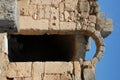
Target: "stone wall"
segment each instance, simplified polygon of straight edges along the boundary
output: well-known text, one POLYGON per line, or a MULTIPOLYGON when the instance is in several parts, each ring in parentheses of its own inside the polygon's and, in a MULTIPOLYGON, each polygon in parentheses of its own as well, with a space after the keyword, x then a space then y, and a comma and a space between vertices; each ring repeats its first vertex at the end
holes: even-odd
MULTIPOLYGON (((20 31, 16 33, 1 33, 0 36, 0 80, 95 80, 95 69, 96 65, 101 59, 103 55, 105 46, 104 43, 104 38, 108 36, 112 31, 112 20, 110 19, 106 19, 104 18, 104 14, 99 12, 99 7, 97 4, 97 0, 15 0, 10 3, 14 3, 14 1, 18 2, 19 11, 20 15, 18 16, 19 18, 20 31), (77 48, 74 59, 72 61, 66 62, 56 62, 58 61, 52 62, 23 62, 10 62, 8 58, 8 49, 7 34, 20 35, 45 35, 43 34, 51 35, 55 34, 60 35, 66 35, 71 34, 76 36, 76 42, 77 48), (88 62, 84 60, 85 56, 85 52, 87 49, 86 45, 87 47, 89 37, 93 38, 96 44, 96 52, 92 59, 91 58, 88 62)), ((7 2, 7 0, 1 0, 0 2, 5 2, 3 1, 7 2)), ((0 4, 0 10, 1 8, 1 3, 0 4)), ((14 13, 14 17, 16 17, 14 13)), ((13 0, 8 0, 11 1, 13 0)), ((4 6, 7 7, 9 6, 4 6)), ((16 44, 11 44, 14 45, 16 44)))
POLYGON ((19 28, 18 23, 18 10, 17 7, 18 9, 17 4, 17 0, 0 0, 0 32, 18 32, 19 28))

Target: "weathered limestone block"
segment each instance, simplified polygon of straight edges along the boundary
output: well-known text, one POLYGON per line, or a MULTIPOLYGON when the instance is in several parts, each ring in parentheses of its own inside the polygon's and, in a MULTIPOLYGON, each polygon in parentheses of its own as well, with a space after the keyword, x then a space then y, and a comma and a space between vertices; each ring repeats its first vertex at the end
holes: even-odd
POLYGON ((6 77, 0 77, 0 80, 7 80, 6 77))
POLYGON ((75 80, 82 80, 81 77, 81 66, 80 62, 75 61, 74 64, 74 70, 75 76, 75 80))
POLYGON ((84 73, 83 71, 84 75, 84 80, 95 80, 95 71, 91 69, 87 68, 89 69, 84 69, 84 73))
POLYGON ((79 1, 79 7, 78 7, 80 12, 89 12, 90 8, 89 3, 88 1, 79 1))
POLYGON ((24 29, 29 30, 31 29, 36 30, 48 30, 49 24, 49 23, 48 19, 34 20, 33 21, 32 17, 26 16, 21 16, 20 19, 20 24, 21 28, 20 26, 21 30, 26 30, 24 29))
POLYGON ((33 62, 32 67, 33 65, 32 72, 33 80, 42 80, 42 73, 44 73, 44 63, 40 62, 33 62))
POLYGON ((81 17, 84 18, 88 18, 89 14, 88 12, 81 12, 81 17))
POLYGON ((64 21, 64 16, 65 18, 64 14, 65 8, 65 3, 63 2, 62 1, 59 5, 59 12, 60 14, 59 15, 60 21, 64 21))
MULTIPOLYGON (((38 1, 40 0, 29 0, 30 4, 33 5, 38 5, 38 1)), ((27 1, 28 0, 26 0, 26 1, 27 1)))
POLYGON ((50 19, 51 13, 51 6, 50 5, 46 5, 45 8, 45 17, 46 19, 50 19))
POLYGON ((65 21, 70 22, 75 21, 75 12, 73 11, 68 12, 70 11, 64 11, 64 15, 65 21))
POLYGON ((21 62, 17 63, 9 63, 7 73, 6 71, 6 76, 10 78, 19 77, 31 77, 31 71, 32 73, 31 68, 31 64, 33 63, 29 62, 25 63, 24 62, 21 62))
POLYGON ((0 32, 16 32, 19 30, 18 27, 19 29, 18 24, 18 13, 17 4, 17 0, 0 0, 0 32))
POLYGON ((52 2, 52 0, 38 0, 38 4, 41 5, 45 5, 43 4, 50 5, 52 2))
POLYGON ((74 11, 78 8, 77 7, 78 0, 65 0, 65 10, 70 11, 74 11))
POLYGON ((3 49, 3 44, 2 46, 4 37, 6 34, 4 34, 0 33, 0 80, 7 80, 5 76, 6 75, 5 71, 7 70, 7 66, 9 61, 8 60, 8 55, 7 54, 3 52, 2 47, 3 49))
POLYGON ((70 62, 45 62, 45 73, 58 73, 62 74, 67 72, 72 73, 73 69, 73 64, 70 62))
MULTIPOLYGON (((25 78, 21 77, 23 78, 17 77, 19 78, 15 78, 12 80, 32 80, 32 78, 31 77, 25 78)), ((13 78, 10 79, 10 80, 12 79, 13 78)), ((9 80, 9 79, 8 79, 8 80, 9 80)))
MULTIPOLYGON (((38 14, 37 10, 38 12, 37 7, 36 5, 29 5, 28 12, 29 10, 29 16, 33 17, 32 18, 32 19, 37 20, 38 18, 38 14)), ((27 17, 23 14, 21 14, 21 18, 23 16, 27 17)), ((23 7, 25 8, 24 5, 23 7)), ((21 11, 20 10, 20 12, 21 12, 21 11)), ((20 27, 21 27, 21 26, 20 25, 20 27)))
POLYGON ((105 25, 101 32, 101 33, 103 37, 107 37, 110 33, 111 35, 111 33, 113 30, 112 19, 106 19, 105 21, 105 25))
POLYGON ((36 7, 38 8, 37 9, 36 16, 38 16, 38 19, 44 19, 45 17, 45 6, 40 5, 36 7))
POLYGON ((60 30, 75 30, 76 28, 76 23, 74 22, 60 22, 60 30))
POLYGON ((89 15, 89 19, 90 23, 96 23, 96 16, 94 15, 89 15))
POLYGON ((83 71, 83 76, 84 80, 96 80, 95 77, 95 68, 94 64, 91 64, 91 61, 85 61, 83 64, 83 69, 82 67, 83 71))
POLYGON ((20 9, 20 15, 23 15, 28 16, 29 14, 29 5, 30 1, 28 0, 20 0, 22 1, 18 1, 19 11, 20 9))
POLYGON ((104 18, 104 14, 102 13, 98 13, 97 16, 97 26, 96 26, 98 30, 102 31, 101 32, 101 34, 104 38, 108 36, 113 30, 112 20, 110 19, 106 19, 104 18))
POLYGON ((63 0, 52 0, 52 3, 50 4, 57 5, 63 0))
POLYGON ((50 23, 50 27, 49 28, 53 30, 59 30, 59 8, 51 7, 51 14, 50 23))
POLYGON ((60 75, 52 74, 54 75, 50 74, 52 75, 48 74, 50 75, 45 75, 44 78, 44 80, 61 80, 60 77, 60 75))
POLYGON ((75 80, 73 78, 73 74, 68 74, 70 73, 66 74, 62 74, 61 76, 61 79, 59 80, 75 80))

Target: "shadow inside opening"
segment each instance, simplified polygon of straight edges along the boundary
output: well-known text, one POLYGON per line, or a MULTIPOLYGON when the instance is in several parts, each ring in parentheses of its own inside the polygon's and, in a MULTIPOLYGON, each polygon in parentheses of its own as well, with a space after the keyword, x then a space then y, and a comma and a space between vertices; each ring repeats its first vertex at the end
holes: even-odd
POLYGON ((9 60, 11 62, 26 62, 43 61, 71 61, 75 51, 75 35, 17 35, 9 34, 8 37, 8 52, 9 56, 8 54, 9 60))

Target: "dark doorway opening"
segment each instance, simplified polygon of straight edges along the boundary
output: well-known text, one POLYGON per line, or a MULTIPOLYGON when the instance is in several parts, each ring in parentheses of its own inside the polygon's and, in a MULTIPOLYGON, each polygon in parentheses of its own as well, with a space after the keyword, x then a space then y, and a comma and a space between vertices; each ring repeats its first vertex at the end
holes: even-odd
POLYGON ((72 59, 75 52, 75 35, 17 35, 9 34, 8 37, 8 47, 9 61, 12 62, 26 62, 33 61, 31 62, 38 61, 71 61, 71 59, 72 59))

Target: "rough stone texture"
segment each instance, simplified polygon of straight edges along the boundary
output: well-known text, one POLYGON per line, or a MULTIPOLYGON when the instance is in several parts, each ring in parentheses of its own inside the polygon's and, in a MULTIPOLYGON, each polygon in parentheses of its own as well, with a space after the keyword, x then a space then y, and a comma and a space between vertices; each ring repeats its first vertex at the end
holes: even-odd
POLYGON ((81 66, 80 62, 75 61, 74 64, 74 72, 75 76, 74 79, 77 80, 82 80, 81 77, 81 66))
POLYGON ((95 80, 95 72, 93 70, 89 69, 84 69, 84 73, 83 71, 84 75, 84 80, 95 80))
POLYGON ((42 80, 42 73, 43 75, 45 68, 44 70, 45 66, 44 67, 45 64, 41 62, 34 62, 32 65, 32 72, 33 80, 42 80))
POLYGON ((63 74, 67 72, 72 73, 73 69, 73 64, 70 62, 63 62, 65 63, 57 62, 49 62, 47 63, 46 61, 45 66, 45 73, 54 73, 58 74, 56 73, 63 74), (54 66, 54 70, 53 68, 54 66))
POLYGON ((31 75, 31 69, 32 71, 31 66, 31 61, 30 63, 28 62, 26 63, 10 63, 8 64, 8 68, 6 76, 11 78, 18 77, 30 77, 31 75))
POLYGON ((106 19, 104 18, 104 14, 99 12, 99 7, 97 4, 97 0, 17 0, 0 0, 0 32, 4 32, 5 31, 9 32, 13 31, 17 31, 17 27, 16 26, 18 25, 17 21, 19 16, 20 31, 21 32, 13 33, 13 35, 42 35, 46 34, 51 35, 55 34, 60 35, 74 35, 75 37, 75 49, 74 53, 72 56, 72 61, 66 62, 52 62, 54 61, 48 62, 38 62, 40 61, 34 62, 9 62, 8 55, 9 55, 7 42, 7 38, 9 38, 6 33, 1 33, 0 36, 0 80, 95 80, 95 69, 96 65, 102 58, 104 51, 104 38, 108 36, 112 31, 112 20, 110 19, 106 19), (86 61, 85 60, 85 53, 88 49, 89 37, 91 37, 94 39, 96 46, 96 52, 94 56, 90 60, 86 61), (20 15, 18 16, 17 9, 17 3, 18 1, 19 11, 20 15), (5 23, 7 22, 8 24, 5 23))
POLYGON ((0 32, 17 32, 19 30, 18 25, 18 10, 17 7, 18 9, 17 4, 17 0, 0 0, 0 32))

